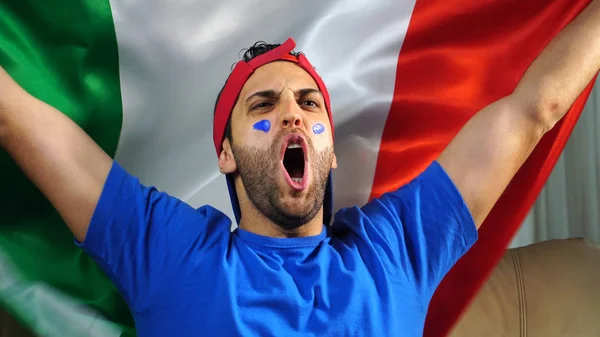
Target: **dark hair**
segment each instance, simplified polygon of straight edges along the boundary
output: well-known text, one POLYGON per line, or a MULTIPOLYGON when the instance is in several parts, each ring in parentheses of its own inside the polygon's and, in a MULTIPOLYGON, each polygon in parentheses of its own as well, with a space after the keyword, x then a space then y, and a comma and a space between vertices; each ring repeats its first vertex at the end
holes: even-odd
MULTIPOLYGON (((241 58, 244 62, 248 62, 258 56, 268 52, 278 47, 281 44, 269 44, 263 41, 259 41, 247 49, 241 49, 240 53, 244 52, 241 58)), ((231 122, 231 118, 229 118, 226 128, 225 132, 225 136, 231 143, 232 139, 231 122)), ((226 84, 229 79, 230 74, 222 87, 219 92, 216 99, 213 114, 213 118, 216 113, 216 108, 220 99, 221 95, 226 84)), ((292 51, 289 53, 292 55, 297 56, 301 53, 292 51)))

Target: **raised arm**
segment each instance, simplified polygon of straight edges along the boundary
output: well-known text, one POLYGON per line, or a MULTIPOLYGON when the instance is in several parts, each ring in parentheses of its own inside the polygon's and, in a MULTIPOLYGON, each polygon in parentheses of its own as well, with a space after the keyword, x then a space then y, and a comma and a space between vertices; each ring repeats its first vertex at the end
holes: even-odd
POLYGON ((600 0, 595 0, 552 41, 531 65, 512 94, 490 105, 479 112, 468 122, 442 153, 438 160, 460 192, 469 208, 477 226, 480 226, 513 177, 545 133, 551 129, 567 112, 576 99, 598 71, 600 67, 600 0))
POLYGON ((77 125, 62 113, 27 93, 0 67, 0 144, 55 207, 77 239, 82 243, 85 238, 90 220, 102 190, 103 186, 112 164, 112 159, 77 125))

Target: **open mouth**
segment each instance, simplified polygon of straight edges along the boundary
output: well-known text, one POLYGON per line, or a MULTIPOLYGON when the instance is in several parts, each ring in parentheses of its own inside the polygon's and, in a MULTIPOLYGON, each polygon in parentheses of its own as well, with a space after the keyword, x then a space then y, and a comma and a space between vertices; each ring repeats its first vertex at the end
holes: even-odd
POLYGON ((298 134, 292 134, 285 138, 282 147, 282 164, 284 171, 285 178, 292 187, 297 190, 302 190, 306 188, 308 180, 306 175, 307 171, 306 168, 307 164, 306 157, 306 144, 304 138, 298 134))

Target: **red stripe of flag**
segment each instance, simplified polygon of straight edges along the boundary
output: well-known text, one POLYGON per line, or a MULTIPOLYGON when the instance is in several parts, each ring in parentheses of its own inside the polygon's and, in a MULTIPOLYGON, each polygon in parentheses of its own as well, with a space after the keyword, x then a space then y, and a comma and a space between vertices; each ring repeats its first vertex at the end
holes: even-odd
MULTIPOLYGON (((556 34, 586 7, 590 0, 528 0, 491 0, 483 1, 461 0, 417 0, 408 30, 398 61, 394 97, 383 133, 371 197, 376 197, 387 191, 398 188, 419 174, 445 147, 471 117, 485 106, 511 93, 530 64, 556 34)), ((551 132, 546 135, 513 180, 479 231, 480 239, 449 273, 438 289, 430 305, 425 330, 425 336, 437 337, 446 335, 495 267, 531 207, 553 168, 583 108, 591 89, 591 83, 565 117, 551 132)))

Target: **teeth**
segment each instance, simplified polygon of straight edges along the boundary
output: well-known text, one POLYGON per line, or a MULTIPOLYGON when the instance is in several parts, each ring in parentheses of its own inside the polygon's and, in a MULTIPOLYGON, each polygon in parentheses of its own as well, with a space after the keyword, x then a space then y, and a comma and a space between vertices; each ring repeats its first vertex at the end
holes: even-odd
POLYGON ((304 178, 292 178, 293 181, 297 183, 301 183, 303 179, 304 178))
POLYGON ((297 148, 301 148, 301 145, 297 143, 292 143, 288 144, 287 148, 290 149, 297 148))

